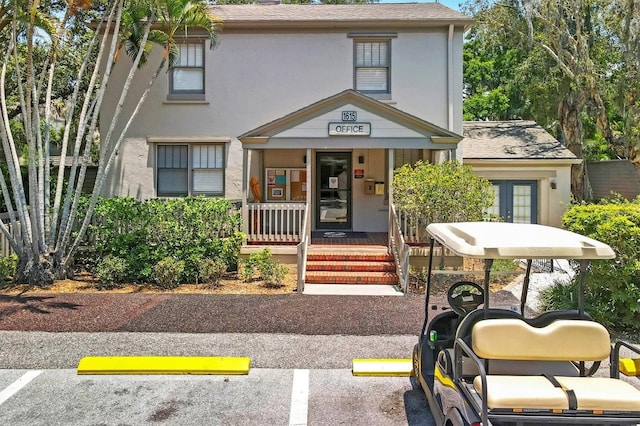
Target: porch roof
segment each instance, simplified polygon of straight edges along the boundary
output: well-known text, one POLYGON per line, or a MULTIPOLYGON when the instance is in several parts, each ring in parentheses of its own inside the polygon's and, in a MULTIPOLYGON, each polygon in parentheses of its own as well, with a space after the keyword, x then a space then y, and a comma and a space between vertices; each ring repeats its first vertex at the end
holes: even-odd
POLYGON ((286 148, 313 148, 317 149, 336 148, 393 148, 416 149, 436 149, 440 150, 455 149, 462 136, 351 89, 348 89, 337 94, 318 101, 239 136, 244 148, 255 149, 286 148), (351 125, 364 124, 367 131, 345 135, 338 135, 331 131, 332 125, 351 125), (354 122, 343 120, 342 114, 346 109, 358 116, 354 122))

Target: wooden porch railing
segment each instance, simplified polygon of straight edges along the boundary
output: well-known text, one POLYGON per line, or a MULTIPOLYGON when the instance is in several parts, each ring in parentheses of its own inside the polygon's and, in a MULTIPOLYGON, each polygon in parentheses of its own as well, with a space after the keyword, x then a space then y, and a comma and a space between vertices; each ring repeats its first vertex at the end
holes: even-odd
POLYGON ((246 205, 246 210, 243 216, 247 222, 247 240, 250 242, 297 243, 302 241, 303 225, 306 207, 305 203, 251 203, 246 205))
POLYGON ((410 249, 409 245, 405 242, 396 210, 392 204, 389 211, 389 227, 388 225, 389 245, 390 249, 394 255, 396 267, 396 272, 400 281, 400 286, 405 294, 408 292, 409 272, 410 263, 409 261, 410 249))
POLYGON ((302 294, 304 290, 307 258, 307 252, 311 236, 311 228, 309 208, 305 210, 302 231, 301 242, 297 246, 297 290, 299 294, 302 294))
POLYGON ((429 241, 429 238, 426 231, 426 224, 423 224, 417 217, 394 207, 394 209, 398 225, 406 243, 416 245, 428 245, 429 241))

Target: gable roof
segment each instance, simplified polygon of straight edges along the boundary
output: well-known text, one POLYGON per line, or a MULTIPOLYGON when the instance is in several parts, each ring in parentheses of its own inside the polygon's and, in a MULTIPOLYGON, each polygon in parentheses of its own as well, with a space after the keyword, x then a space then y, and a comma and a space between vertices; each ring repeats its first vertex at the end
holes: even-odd
POLYGON ((353 105, 397 123, 429 138, 435 143, 456 144, 461 140, 462 136, 372 98, 364 95, 352 89, 347 89, 337 94, 318 101, 248 132, 238 137, 241 142, 246 143, 264 142, 270 138, 301 123, 308 121, 321 115, 346 105, 353 105))
POLYGON ((630 160, 610 160, 604 161, 589 162, 587 165, 587 172, 589 177, 589 181, 593 192, 593 198, 597 200, 611 196, 611 191, 614 191, 629 200, 632 200, 640 194, 640 173, 630 160))
POLYGON ((549 133, 533 121, 515 120, 511 121, 463 122, 463 134, 464 138, 460 144, 465 162, 469 159, 496 160, 570 160, 579 161, 576 156, 559 142, 549 133))
POLYGON ((403 3, 343 4, 339 5, 325 4, 253 4, 231 5, 210 5, 210 10, 224 21, 224 28, 296 27, 315 28, 325 27, 330 28, 364 26, 376 28, 407 27, 441 26, 450 24, 459 25, 468 28, 474 21, 470 18, 439 3, 403 3))

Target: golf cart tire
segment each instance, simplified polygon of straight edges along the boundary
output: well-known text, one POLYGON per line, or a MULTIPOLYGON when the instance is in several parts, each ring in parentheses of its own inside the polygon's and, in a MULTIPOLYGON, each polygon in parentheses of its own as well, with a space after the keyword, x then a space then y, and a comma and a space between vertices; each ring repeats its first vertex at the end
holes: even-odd
POLYGON ((413 388, 418 389, 424 390, 420 381, 420 368, 418 356, 418 344, 414 345, 412 359, 412 363, 413 367, 411 373, 411 378, 413 382, 413 388))

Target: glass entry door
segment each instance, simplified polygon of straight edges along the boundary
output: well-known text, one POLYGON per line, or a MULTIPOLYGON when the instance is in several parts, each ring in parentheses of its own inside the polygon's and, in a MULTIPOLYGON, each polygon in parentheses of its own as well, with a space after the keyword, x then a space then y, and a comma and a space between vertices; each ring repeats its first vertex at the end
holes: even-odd
POLYGON ((352 225, 352 212, 351 205, 352 201, 351 178, 351 152, 341 152, 337 153, 320 152, 316 154, 316 229, 350 229, 352 225))

